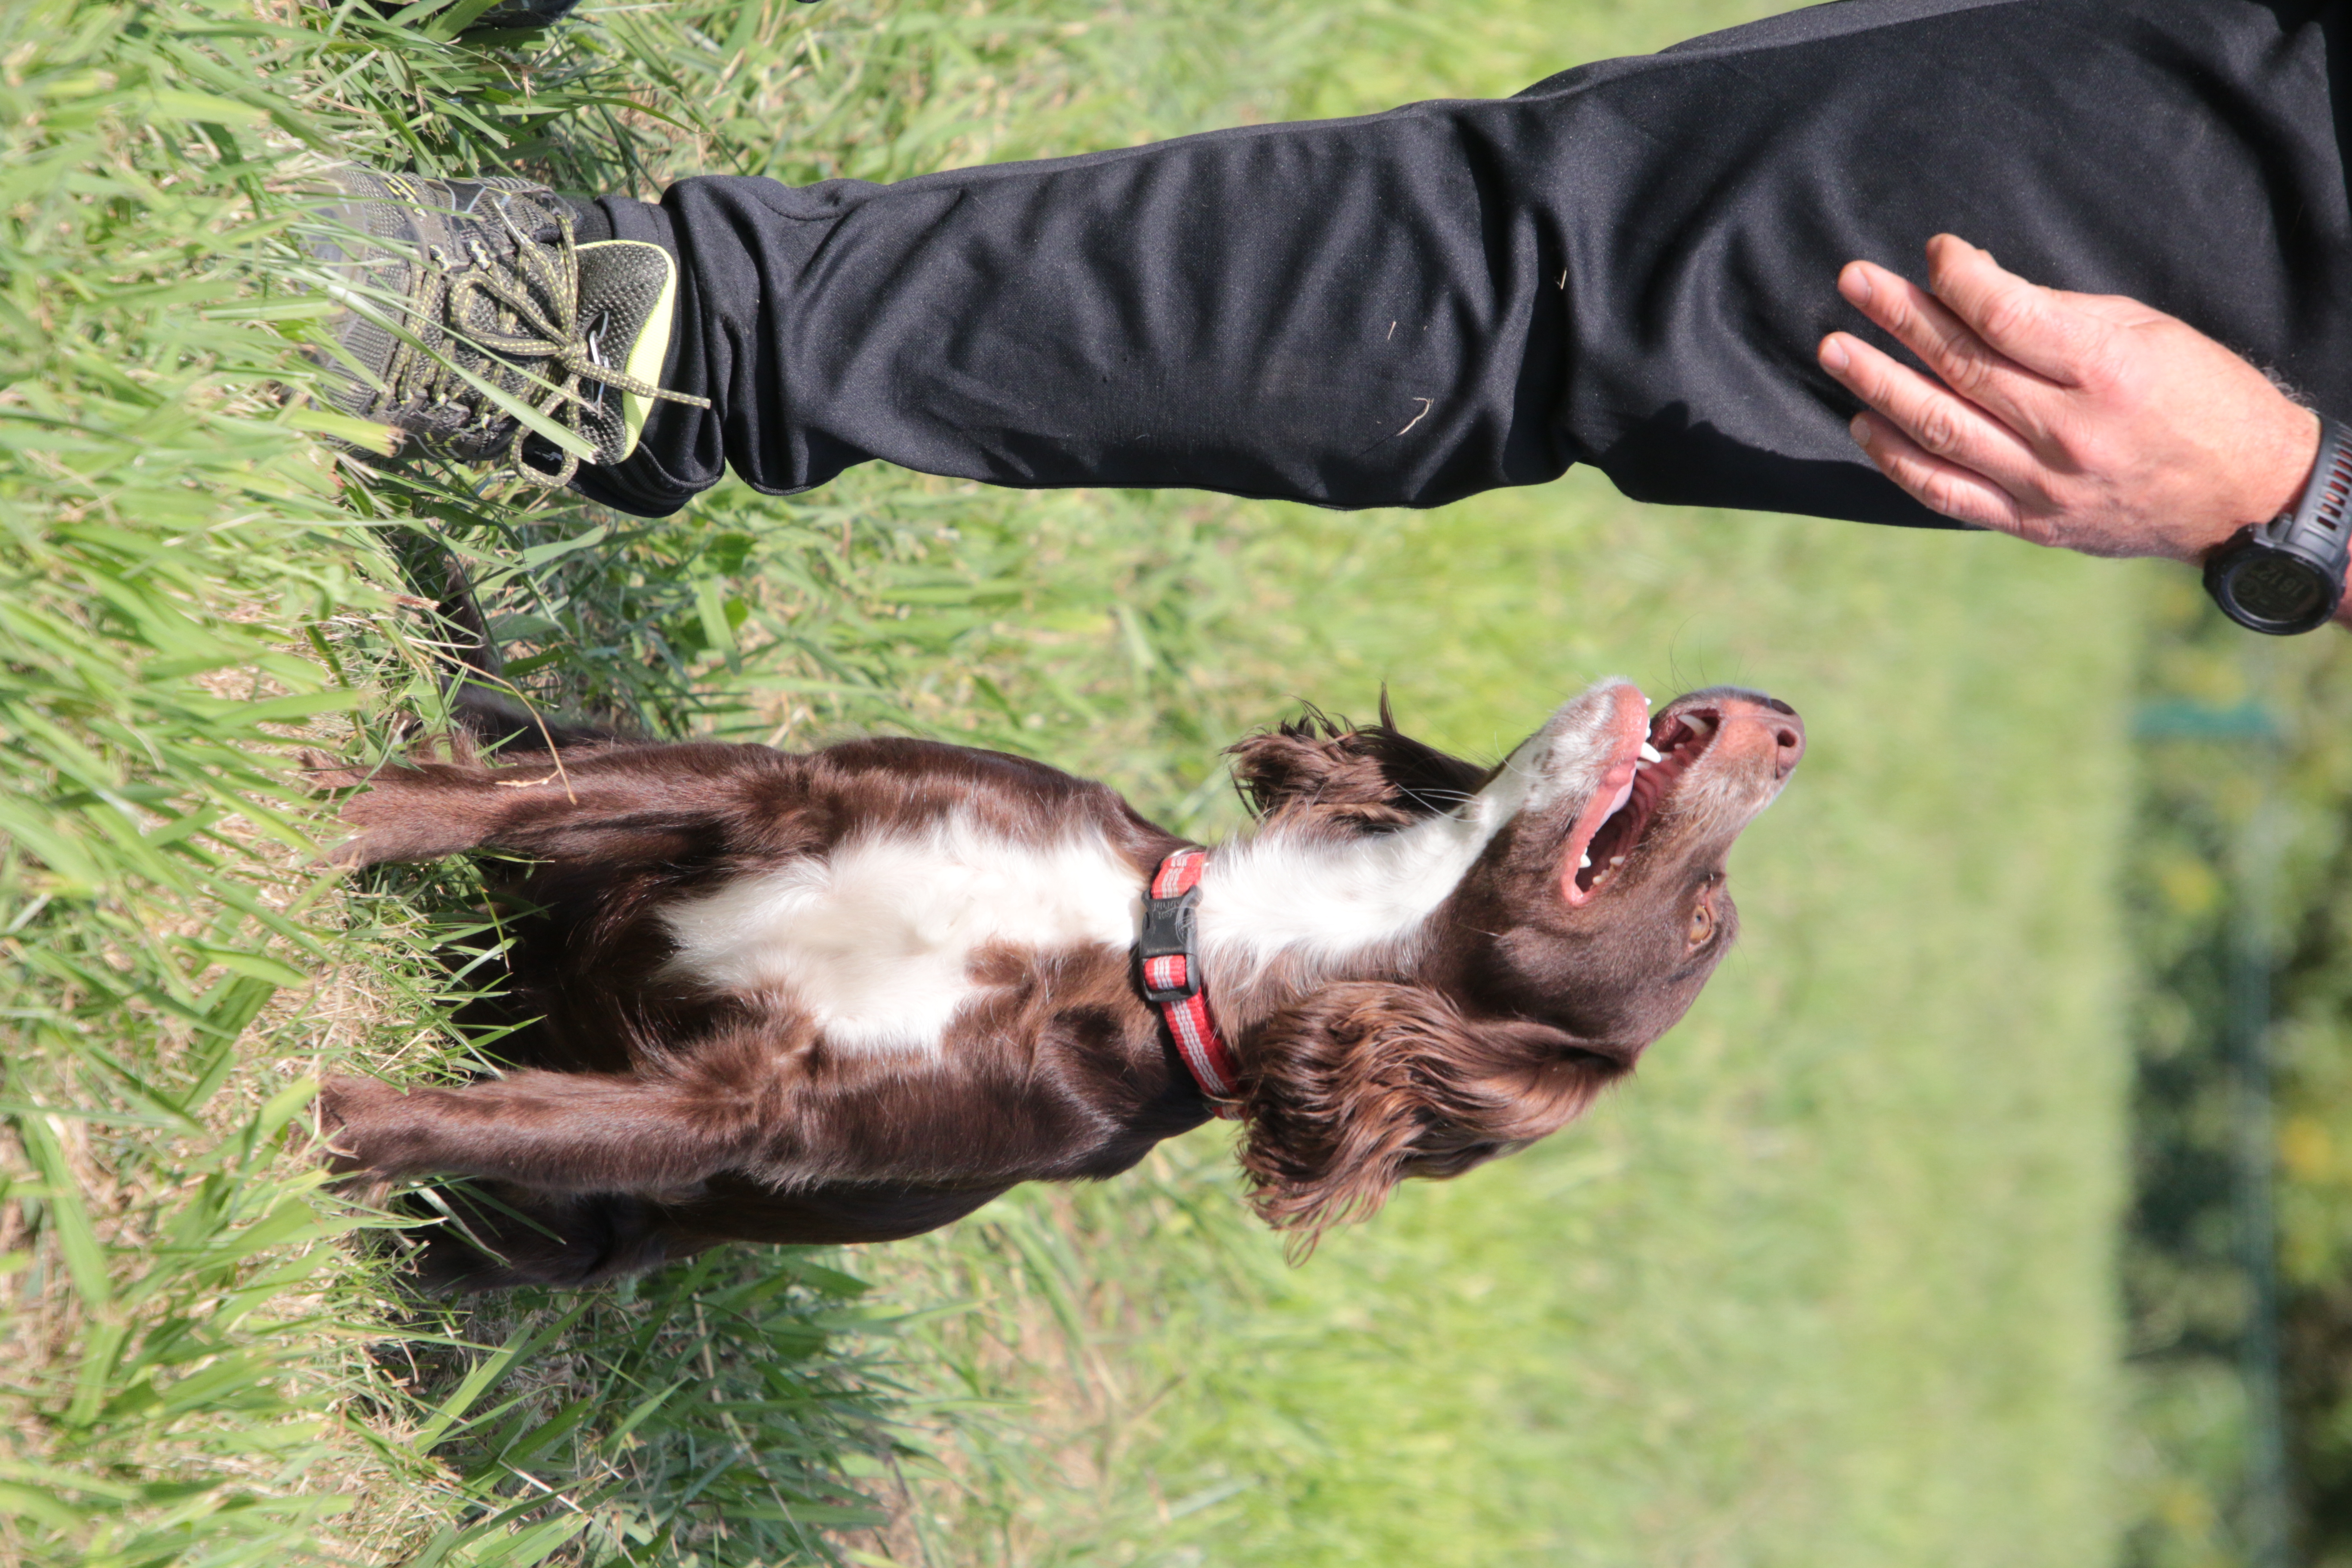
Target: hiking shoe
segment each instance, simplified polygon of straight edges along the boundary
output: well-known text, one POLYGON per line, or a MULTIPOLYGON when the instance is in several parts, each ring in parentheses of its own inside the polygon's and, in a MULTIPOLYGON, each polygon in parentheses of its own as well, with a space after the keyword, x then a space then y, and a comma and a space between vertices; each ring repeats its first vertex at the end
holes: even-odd
POLYGON ((472 463, 509 458, 525 479, 553 488, 570 484, 582 462, 611 466, 632 455, 656 399, 708 408, 709 402, 659 387, 678 289, 676 264, 659 245, 619 239, 577 244, 571 208, 545 187, 510 177, 448 181, 347 166, 335 175, 345 199, 320 211, 330 229, 310 248, 341 275, 336 292, 345 308, 330 327, 334 348, 320 355, 329 374, 326 401, 341 412, 403 432, 429 452, 472 463))

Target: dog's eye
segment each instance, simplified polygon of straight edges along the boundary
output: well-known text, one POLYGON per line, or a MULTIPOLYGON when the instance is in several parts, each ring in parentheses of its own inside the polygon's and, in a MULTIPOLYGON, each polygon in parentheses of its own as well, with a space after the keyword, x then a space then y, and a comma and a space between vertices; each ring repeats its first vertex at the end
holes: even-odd
POLYGON ((1702 901, 1693 909, 1687 934, 1687 945, 1694 951, 1704 945, 1712 935, 1715 928, 1715 916, 1709 904, 1702 901))

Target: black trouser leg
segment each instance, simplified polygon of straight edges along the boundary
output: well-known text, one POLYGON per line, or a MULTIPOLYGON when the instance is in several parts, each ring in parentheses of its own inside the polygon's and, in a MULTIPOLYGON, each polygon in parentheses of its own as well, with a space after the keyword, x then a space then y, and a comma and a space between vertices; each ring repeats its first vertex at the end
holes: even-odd
POLYGON ((670 243, 690 282, 670 384, 714 399, 709 414, 663 405, 639 457, 582 487, 631 510, 667 512, 731 467, 760 489, 790 493, 868 458, 1012 486, 1189 487, 1350 507, 1437 504, 1494 486, 1540 482, 1587 460, 1635 498, 1916 523, 1933 520, 1869 468, 1844 434, 1853 404, 1812 363, 1823 332, 1861 323, 1833 292, 1838 267, 1864 256, 1916 277, 1925 239, 1950 229, 2034 279, 2154 302, 2284 374, 2327 408, 2352 415, 2352 243, 2329 57, 2350 46, 2337 5, 2224 0, 1845 0, 1643 57, 1580 68, 1506 100, 1423 103, 1370 119, 1237 129, 1110 153, 942 174, 890 185, 685 180, 657 207, 608 201, 620 234, 670 243))

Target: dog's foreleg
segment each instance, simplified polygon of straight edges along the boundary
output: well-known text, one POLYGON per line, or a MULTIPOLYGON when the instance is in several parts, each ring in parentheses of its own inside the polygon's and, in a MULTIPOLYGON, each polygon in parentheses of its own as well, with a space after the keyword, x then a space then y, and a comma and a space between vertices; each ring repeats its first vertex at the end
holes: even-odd
POLYGON ((530 1071, 459 1088, 421 1088, 404 1093, 375 1079, 331 1079, 320 1092, 321 1121, 331 1163, 339 1171, 399 1178, 435 1173, 508 1180, 543 1191, 655 1193, 688 1186, 742 1161, 761 1135, 757 1100, 721 1087, 620 1075, 530 1071))
POLYGON ((434 763, 385 768, 341 809, 341 819, 357 832, 331 852, 334 859, 352 866, 436 858, 477 849, 496 849, 552 860, 585 860, 610 866, 675 864, 734 849, 756 838, 758 847, 772 852, 792 848, 792 810, 800 782, 801 760, 761 747, 700 742, 656 747, 625 746, 579 758, 545 755, 519 766, 434 763))

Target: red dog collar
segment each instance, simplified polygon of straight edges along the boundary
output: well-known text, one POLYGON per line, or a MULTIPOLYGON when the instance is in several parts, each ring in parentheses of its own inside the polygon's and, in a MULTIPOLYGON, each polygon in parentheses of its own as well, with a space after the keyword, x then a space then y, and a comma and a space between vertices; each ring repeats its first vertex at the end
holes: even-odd
POLYGON ((1153 878, 1146 900, 1142 931, 1138 946, 1146 999, 1160 1007, 1178 1050, 1218 1117, 1236 1120, 1242 1113, 1234 1099, 1238 1077, 1231 1052, 1217 1028, 1203 993, 1196 941, 1196 909, 1206 853, 1190 848, 1174 852, 1163 861, 1153 878))

